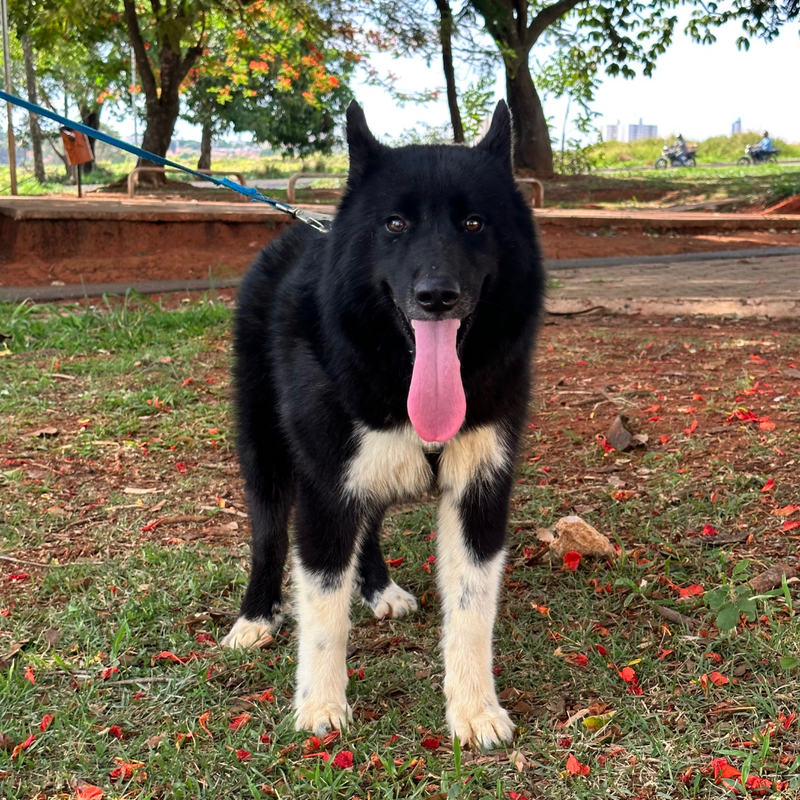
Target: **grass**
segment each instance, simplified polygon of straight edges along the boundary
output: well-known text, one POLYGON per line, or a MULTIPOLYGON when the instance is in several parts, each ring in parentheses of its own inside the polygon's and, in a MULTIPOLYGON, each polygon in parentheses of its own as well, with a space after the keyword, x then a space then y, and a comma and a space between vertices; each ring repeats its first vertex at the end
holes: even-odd
POLYGON ((131 296, 88 306, 0 306, 0 552, 13 560, 0 563, 0 729, 15 744, 37 737, 14 758, 0 747, 0 795, 12 799, 73 796, 77 780, 102 787, 107 798, 506 798, 724 798, 732 792, 714 781, 711 762, 718 757, 746 773, 786 781, 781 798, 800 794, 799 721, 781 726, 800 699, 798 592, 794 582, 756 600, 757 617, 720 632, 705 597, 720 587, 741 586, 776 562, 798 563, 798 539, 775 513, 800 501, 796 493, 800 396, 791 375, 800 343, 796 322, 557 320, 543 329, 532 415, 512 500, 509 560, 494 649, 498 689, 519 728, 514 747, 485 754, 461 748, 446 737, 437 639, 438 601, 426 560, 434 551, 435 507, 396 508, 383 527, 386 556, 405 559, 394 571, 397 581, 422 599, 420 611, 408 619, 379 622, 354 603, 349 695, 357 720, 338 740, 321 746, 290 725, 295 646, 293 621, 262 651, 233 654, 214 645, 232 622, 246 582, 246 511, 233 453, 228 391, 230 301, 214 295, 197 302, 157 304, 131 296), (624 555, 614 560, 584 560, 574 573, 543 557, 532 530, 575 512, 620 543, 624 555), (620 409, 634 430, 649 435, 648 446, 624 453, 608 452, 597 442, 620 409), (722 536, 753 534, 731 544, 693 535, 709 524, 722 536), (662 619, 659 605, 693 619, 692 630, 662 619), (752 410, 763 422, 726 422, 734 408, 752 410), (569 753, 591 769, 586 777, 565 772, 569 753), (635 671, 642 693, 621 678, 625 666, 635 671), (352 769, 333 764, 343 750, 353 754, 352 769), (693 584, 706 592, 682 599, 678 590, 693 584), (50 425, 58 434, 33 435, 50 425))
MULTIPOLYGON (((631 142, 607 141, 597 146, 594 154, 597 167, 633 167, 652 166, 661 153, 663 145, 674 145, 674 138, 652 138, 631 142)), ((758 143, 762 138, 759 134, 750 132, 728 136, 719 136, 696 142, 689 142, 697 145, 696 158, 699 164, 735 162, 744 155, 745 145, 758 143)), ((773 139, 773 146, 781 151, 780 158, 789 159, 800 159, 800 143, 789 143, 779 139, 773 139)))
POLYGON ((800 166, 776 164, 747 167, 684 168, 664 170, 622 169, 609 173, 597 172, 582 176, 558 177, 546 183, 545 196, 547 205, 558 205, 566 207, 588 203, 610 207, 658 207, 737 198, 736 206, 745 210, 750 206, 763 206, 800 193, 800 166))

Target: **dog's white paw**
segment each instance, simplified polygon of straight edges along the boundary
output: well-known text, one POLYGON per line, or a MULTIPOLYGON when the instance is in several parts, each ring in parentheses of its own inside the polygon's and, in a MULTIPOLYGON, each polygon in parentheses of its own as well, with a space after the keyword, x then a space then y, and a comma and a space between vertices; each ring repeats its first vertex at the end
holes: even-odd
POLYGON ((258 618, 253 621, 240 616, 236 621, 231 630, 221 641, 222 646, 234 649, 245 649, 253 646, 266 637, 272 635, 280 623, 280 618, 276 618, 271 621, 264 618, 258 618))
POLYGON ((296 709, 295 731, 308 730, 320 737, 333 730, 344 730, 352 719, 352 710, 347 702, 327 702, 313 697, 308 700, 298 702, 296 709))
POLYGON ((457 736, 462 744, 473 744, 485 749, 490 749, 513 740, 516 727, 505 710, 493 699, 478 711, 470 710, 457 704, 448 704, 447 719, 452 735, 457 736))
POLYGON ((404 616, 417 610, 417 601, 415 597, 397 585, 394 581, 390 581, 386 588, 369 603, 376 618, 383 619, 388 617, 397 618, 404 616))

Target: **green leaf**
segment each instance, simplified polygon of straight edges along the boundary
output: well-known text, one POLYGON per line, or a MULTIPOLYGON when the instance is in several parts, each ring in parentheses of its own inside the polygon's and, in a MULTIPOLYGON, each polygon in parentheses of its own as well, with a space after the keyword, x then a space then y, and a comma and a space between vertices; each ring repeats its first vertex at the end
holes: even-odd
POLYGON ((779 663, 781 668, 788 671, 800 667, 800 658, 788 656, 779 658, 779 663))
POLYGON ((716 611, 720 609, 723 604, 727 602, 729 593, 727 588, 722 587, 706 592, 704 598, 708 607, 712 610, 716 611))
POLYGON ((748 559, 744 559, 736 564, 733 569, 732 573, 732 577, 734 577, 747 570, 748 570, 750 563, 748 559))
POLYGON ((726 631, 735 628, 739 621, 740 613, 738 607, 731 603, 725 603, 719 610, 716 619, 717 627, 722 631, 726 631))

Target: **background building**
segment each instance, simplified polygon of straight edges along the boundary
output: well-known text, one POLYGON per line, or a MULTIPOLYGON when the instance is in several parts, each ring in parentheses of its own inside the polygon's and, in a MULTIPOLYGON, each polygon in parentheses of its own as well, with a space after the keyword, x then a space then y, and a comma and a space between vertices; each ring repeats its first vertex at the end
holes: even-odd
POLYGON ((640 120, 638 124, 628 124, 628 141, 634 141, 638 140, 658 137, 658 127, 655 125, 645 125, 640 117, 640 120))

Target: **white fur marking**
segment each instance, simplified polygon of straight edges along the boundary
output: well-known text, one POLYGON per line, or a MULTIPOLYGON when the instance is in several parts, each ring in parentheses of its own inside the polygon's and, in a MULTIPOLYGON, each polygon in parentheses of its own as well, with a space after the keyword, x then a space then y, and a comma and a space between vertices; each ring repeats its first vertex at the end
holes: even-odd
POLYGON ((474 479, 491 471, 499 471, 507 462, 510 456, 500 434, 495 426, 486 425, 459 434, 446 444, 442 453, 439 466, 439 483, 444 491, 452 493, 456 498, 460 497, 474 479))
POLYGON ((417 602, 415 597, 400 587, 392 580, 383 591, 369 604, 373 611, 376 618, 380 619, 387 618, 398 618, 417 610, 417 602))
POLYGON ((392 502, 410 497, 416 497, 430 486, 433 476, 423 450, 423 442, 409 424, 399 429, 382 431, 360 427, 356 432, 357 446, 356 453, 347 466, 344 478, 344 490, 350 497, 373 498, 386 502, 392 502))
POLYGON ((239 617, 230 631, 221 641, 222 646, 234 649, 243 649, 250 648, 262 639, 273 634, 280 624, 281 620, 278 616, 271 622, 263 618, 258 618, 254 620, 249 620, 244 617, 239 617))
POLYGON ((453 735, 457 735, 462 743, 472 742, 484 747, 494 747, 513 738, 515 726, 497 700, 492 672, 492 635, 505 559, 505 551, 484 563, 477 562, 465 545, 458 504, 471 482, 486 472, 502 469, 508 458, 508 453, 496 428, 487 426, 455 437, 445 448, 440 464, 440 482, 444 490, 438 513, 438 536, 437 577, 444 614, 442 644, 445 666, 444 690, 447 702, 447 720, 453 735))
POLYGON ((331 730, 342 730, 353 717, 346 699, 346 689, 348 681, 346 666, 346 648, 350 625, 349 613, 357 559, 354 559, 342 576, 340 584, 332 589, 325 589, 320 576, 315 575, 304 569, 298 557, 293 560, 296 588, 296 613, 298 621, 298 662, 295 700, 296 715, 295 730, 309 729, 316 735, 323 735, 331 730))

